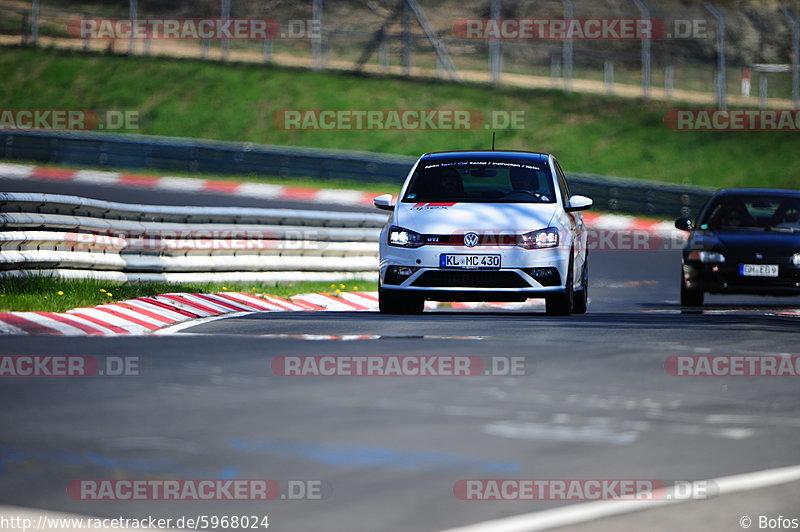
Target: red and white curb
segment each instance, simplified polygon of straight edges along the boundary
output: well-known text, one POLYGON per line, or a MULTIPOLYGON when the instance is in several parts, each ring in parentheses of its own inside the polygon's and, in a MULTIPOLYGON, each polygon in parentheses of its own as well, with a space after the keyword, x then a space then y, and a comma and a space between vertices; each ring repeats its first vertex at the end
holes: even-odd
MULTIPOLYGON (((337 294, 317 293, 301 294, 287 299, 267 294, 256 296, 240 292, 226 292, 208 294, 190 293, 170 293, 149 297, 141 297, 93 307, 77 308, 64 312, 14 312, 0 313, 0 334, 11 335, 113 336, 140 335, 178 331, 205 321, 259 312, 314 311, 378 311, 377 292, 348 292, 337 294)), ((425 303, 428 310, 448 308, 459 309, 481 309, 516 310, 530 306, 534 309, 537 301, 526 303, 458 303, 446 304, 431 302, 425 303)))
POLYGON ((0 333, 17 335, 111 336, 148 334, 170 325, 185 321, 237 312, 256 312, 276 310, 275 306, 266 301, 248 294, 236 292, 224 292, 213 294, 170 293, 151 297, 143 297, 90 307, 72 309, 66 312, 9 312, 0 314, 0 333))
POLYGON ((26 179, 36 181, 68 181, 105 186, 126 186, 154 190, 189 192, 212 192, 263 199, 288 200, 328 204, 361 205, 372 205, 372 198, 378 194, 354 190, 322 189, 249 182, 240 182, 228 180, 213 180, 183 177, 161 176, 151 176, 92 170, 79 170, 4 163, 0 163, 0 178, 11 179, 26 179))
MULTIPOLYGON (((374 196, 379 194, 353 190, 297 187, 274 184, 164 176, 150 176, 92 170, 79 170, 8 163, 0 163, 0 179, 16 179, 38 181, 72 181, 80 183, 108 186, 123 186, 159 190, 189 192, 209 192, 269 200, 288 200, 312 203, 367 206, 372 206, 374 196)), ((583 215, 587 226, 610 231, 639 231, 662 234, 683 234, 676 231, 671 222, 662 221, 615 214, 599 214, 588 212, 583 215)))

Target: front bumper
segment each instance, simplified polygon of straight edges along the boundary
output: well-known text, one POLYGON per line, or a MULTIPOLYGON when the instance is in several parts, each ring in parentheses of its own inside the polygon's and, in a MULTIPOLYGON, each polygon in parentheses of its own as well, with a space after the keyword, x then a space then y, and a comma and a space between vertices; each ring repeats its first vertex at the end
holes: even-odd
POLYGON ((765 264, 778 264, 779 270, 779 277, 753 277, 740 275, 740 262, 729 262, 718 264, 683 260, 683 276, 687 287, 711 293, 770 295, 800 295, 800 268, 786 262, 764 260, 765 264))
POLYGON ((523 301, 529 298, 542 298, 550 294, 563 293, 569 262, 569 250, 557 248, 529 250, 517 247, 480 247, 467 250, 463 247, 445 246, 428 246, 412 249, 384 246, 381 251, 380 281, 382 290, 412 292, 427 299, 439 301, 523 301), (468 253, 501 255, 501 267, 497 269, 447 268, 440 267, 440 254, 460 254, 468 253), (396 274, 397 266, 412 269, 411 275, 400 275, 396 274))

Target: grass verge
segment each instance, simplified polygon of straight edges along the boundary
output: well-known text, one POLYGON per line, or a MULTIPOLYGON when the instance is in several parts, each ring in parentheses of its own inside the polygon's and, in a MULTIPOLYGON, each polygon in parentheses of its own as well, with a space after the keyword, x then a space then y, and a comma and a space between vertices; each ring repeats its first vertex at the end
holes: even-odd
POLYGON ((493 111, 520 112, 524 117, 524 128, 498 131, 497 145, 502 148, 547 151, 558 155, 565 170, 719 187, 754 186, 797 187, 800 182, 800 155, 797 132, 678 132, 667 129, 662 120, 669 108, 698 106, 548 90, 537 90, 334 72, 318 72, 263 64, 223 63, 194 60, 6 47, 0 55, 0 70, 5 74, 0 89, 0 109, 110 109, 139 111, 141 119, 137 133, 417 155, 427 151, 488 148, 490 141, 489 130, 482 127, 468 130, 287 130, 274 123, 276 112, 294 109, 459 109, 480 111, 487 118, 493 111))
POLYGON ((334 293, 341 291, 377 291, 377 283, 373 282, 348 281, 339 283, 321 282, 305 282, 278 284, 256 283, 232 283, 168 284, 164 283, 120 284, 89 280, 66 280, 43 277, 30 277, 28 278, 0 278, 0 312, 31 311, 62 312, 73 308, 91 306, 139 297, 150 296, 171 292, 186 292, 201 293, 233 291, 255 294, 264 293, 284 297, 311 292, 334 293))

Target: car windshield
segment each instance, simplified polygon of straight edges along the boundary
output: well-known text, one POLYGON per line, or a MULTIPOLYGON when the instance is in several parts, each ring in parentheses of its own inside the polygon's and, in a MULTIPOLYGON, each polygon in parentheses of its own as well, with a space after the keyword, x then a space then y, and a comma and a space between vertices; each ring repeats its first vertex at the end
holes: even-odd
POLYGON ((428 164, 421 163, 414 174, 403 199, 404 202, 428 202, 435 201, 458 202, 504 203, 555 203, 555 196, 552 176, 547 163, 534 161, 513 162, 453 160, 432 162, 428 164))
POLYGON ((709 208, 700 224, 700 229, 723 230, 763 230, 793 232, 800 231, 800 197, 760 196, 721 196, 709 208))

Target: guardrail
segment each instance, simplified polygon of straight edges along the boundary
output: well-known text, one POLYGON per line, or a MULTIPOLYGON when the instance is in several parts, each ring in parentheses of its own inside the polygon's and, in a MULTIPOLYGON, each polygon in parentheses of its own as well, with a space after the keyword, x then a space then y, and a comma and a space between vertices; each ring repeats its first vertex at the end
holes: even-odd
MULTIPOLYGON (((292 147, 180 138, 86 132, 5 131, 0 131, 1 155, 6 159, 29 160, 53 163, 181 171, 206 174, 303 176, 324 179, 344 179, 401 184, 416 159, 412 157, 365 152, 292 147)), ((586 174, 569 173, 568 177, 572 192, 592 197, 598 209, 605 211, 666 217, 694 216, 713 192, 710 188, 586 174)))
POLYGON ((39 275, 119 281, 213 282, 252 281, 270 282, 311 280, 374 279, 377 269, 378 234, 388 218, 382 214, 276 209, 135 205, 62 195, 15 193, 0 193, 0 277, 39 275))

